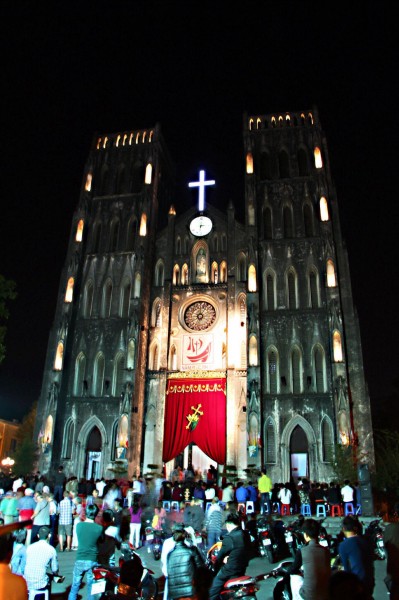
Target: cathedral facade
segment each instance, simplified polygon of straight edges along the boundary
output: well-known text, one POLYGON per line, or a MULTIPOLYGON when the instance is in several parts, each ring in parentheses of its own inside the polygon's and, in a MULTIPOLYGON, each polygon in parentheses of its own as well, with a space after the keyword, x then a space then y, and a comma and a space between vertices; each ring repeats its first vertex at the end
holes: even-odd
POLYGON ((191 185, 199 196, 198 206, 178 215, 173 205, 174 168, 158 126, 151 129, 103 135, 94 140, 84 172, 80 197, 73 219, 67 256, 61 277, 53 328, 50 335, 38 410, 36 434, 40 444, 40 469, 44 474, 63 464, 66 472, 81 477, 110 477, 172 470, 177 464, 203 470, 212 464, 229 473, 241 477, 264 465, 275 482, 303 476, 324 481, 333 478, 336 444, 352 445, 361 461, 372 463, 374 458, 369 398, 364 376, 359 326, 353 303, 348 259, 341 233, 336 194, 330 170, 326 140, 316 110, 308 111, 243 117, 243 168, 245 219, 238 219, 232 203, 223 211, 205 202, 205 194, 212 186, 203 170, 191 185))

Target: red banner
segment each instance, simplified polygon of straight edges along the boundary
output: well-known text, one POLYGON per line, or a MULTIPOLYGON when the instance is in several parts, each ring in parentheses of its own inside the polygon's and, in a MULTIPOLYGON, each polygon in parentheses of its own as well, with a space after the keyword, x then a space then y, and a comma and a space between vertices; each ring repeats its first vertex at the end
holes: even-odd
POLYGON ((219 464, 225 464, 226 456, 226 378, 201 379, 169 379, 166 393, 163 456, 163 461, 167 462, 181 453, 188 444, 193 443, 197 444, 199 448, 213 460, 219 464))

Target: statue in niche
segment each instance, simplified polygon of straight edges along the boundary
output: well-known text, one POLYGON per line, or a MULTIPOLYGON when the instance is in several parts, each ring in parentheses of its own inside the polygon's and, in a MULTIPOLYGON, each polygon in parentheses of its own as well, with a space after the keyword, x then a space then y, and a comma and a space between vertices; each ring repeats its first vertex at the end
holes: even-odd
POLYGON ((332 299, 330 303, 330 310, 331 320, 333 328, 340 329, 341 329, 342 325, 341 311, 340 310, 339 303, 337 299, 332 299))
POLYGON ((196 259, 196 272, 197 276, 202 276, 206 275, 206 260, 205 249, 201 248, 198 253, 196 259))
POLYGON ((251 304, 249 308, 248 318, 249 324, 248 322, 248 327, 250 332, 256 332, 258 327, 258 316, 255 309, 255 305, 251 304))
POLYGON ((347 410, 349 404, 348 401, 348 389, 344 379, 342 376, 338 376, 336 380, 335 395, 337 406, 339 411, 342 410, 347 410))
POLYGON ((121 395, 123 399, 123 403, 124 409, 125 411, 125 406, 130 404, 132 397, 133 386, 131 382, 130 381, 125 383, 123 387, 123 391, 121 395))
POLYGON ((255 414, 251 414, 249 418, 248 437, 248 452, 250 457, 256 457, 258 452, 259 442, 259 428, 258 419, 255 414))
POLYGON ((58 399, 58 385, 56 382, 52 382, 49 387, 48 400, 49 407, 50 406, 55 405, 58 399))

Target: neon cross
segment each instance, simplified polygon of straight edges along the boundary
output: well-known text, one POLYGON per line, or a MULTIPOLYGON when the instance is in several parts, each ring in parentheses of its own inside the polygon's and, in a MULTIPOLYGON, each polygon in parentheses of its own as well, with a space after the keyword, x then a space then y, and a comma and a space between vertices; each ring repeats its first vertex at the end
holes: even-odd
POLYGON ((198 205, 198 209, 200 212, 204 210, 205 206, 205 186, 211 186, 215 185, 215 180, 205 180, 205 171, 200 169, 199 174, 199 181, 195 182, 190 182, 189 187, 199 187, 198 205))

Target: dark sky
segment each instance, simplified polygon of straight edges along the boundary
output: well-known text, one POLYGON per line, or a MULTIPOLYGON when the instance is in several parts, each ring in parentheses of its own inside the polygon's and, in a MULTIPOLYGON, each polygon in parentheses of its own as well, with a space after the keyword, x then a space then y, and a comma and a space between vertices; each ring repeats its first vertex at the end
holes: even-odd
POLYGON ((318 2, 243 2, 239 9, 226 8, 230 3, 184 1, 132 2, 85 3, 50 3, 54 7, 38 13, 37 3, 13 1, 0 6, 2 28, 1 159, 0 273, 17 281, 19 298, 11 304, 7 338, 7 357, 0 366, 0 418, 21 418, 39 394, 49 331, 53 320, 60 274, 65 258, 72 215, 78 200, 84 165, 95 133, 152 127, 158 121, 178 170, 177 206, 184 207, 192 198, 186 187, 200 166, 218 183, 211 202, 223 208, 231 198, 238 210, 243 201, 244 165, 242 143, 243 113, 264 114, 276 111, 297 111, 317 107, 328 142, 331 166, 339 200, 343 233, 348 247, 354 297, 360 318, 366 374, 373 402, 391 392, 399 361, 397 294, 398 194, 394 187, 398 166, 394 156, 398 114, 398 57, 394 19, 382 3, 370 2, 338 4, 318 2))

